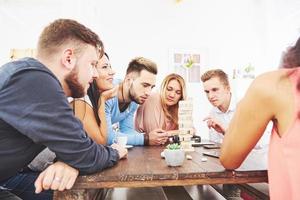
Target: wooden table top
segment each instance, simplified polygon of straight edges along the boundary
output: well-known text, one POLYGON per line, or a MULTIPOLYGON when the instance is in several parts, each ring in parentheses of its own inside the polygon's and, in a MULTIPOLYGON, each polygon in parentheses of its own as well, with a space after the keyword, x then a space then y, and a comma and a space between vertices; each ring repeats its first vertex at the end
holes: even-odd
POLYGON ((150 146, 148 147, 134 147, 128 150, 128 158, 119 161, 117 165, 102 172, 91 175, 78 177, 74 186, 73 189, 102 188, 127 187, 150 187, 184 185, 209 184, 228 184, 243 183, 266 182, 268 181, 267 174, 265 158, 265 154, 258 151, 252 151, 251 155, 246 160, 241 167, 234 171, 225 170, 220 163, 218 158, 209 157, 202 154, 205 151, 217 151, 204 149, 201 147, 195 147, 195 152, 188 152, 187 154, 192 156, 192 160, 185 160, 183 165, 179 167, 169 167, 161 156, 161 154, 165 147, 159 146, 150 146), (204 157, 208 159, 204 163, 201 159, 204 157))

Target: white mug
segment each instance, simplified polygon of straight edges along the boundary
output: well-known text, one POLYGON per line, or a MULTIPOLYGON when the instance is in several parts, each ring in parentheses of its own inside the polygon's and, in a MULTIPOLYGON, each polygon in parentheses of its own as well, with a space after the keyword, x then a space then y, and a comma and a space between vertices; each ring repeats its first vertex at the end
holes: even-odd
POLYGON ((127 142, 127 136, 118 136, 116 139, 116 143, 121 146, 126 146, 127 142))

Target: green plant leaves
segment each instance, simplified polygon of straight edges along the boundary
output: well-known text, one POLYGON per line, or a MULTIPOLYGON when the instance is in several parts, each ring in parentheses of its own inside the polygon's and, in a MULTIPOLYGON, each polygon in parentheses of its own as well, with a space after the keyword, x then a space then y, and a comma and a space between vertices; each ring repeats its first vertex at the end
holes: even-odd
POLYGON ((168 144, 166 148, 172 150, 177 150, 181 148, 181 147, 178 143, 174 143, 172 144, 168 144))

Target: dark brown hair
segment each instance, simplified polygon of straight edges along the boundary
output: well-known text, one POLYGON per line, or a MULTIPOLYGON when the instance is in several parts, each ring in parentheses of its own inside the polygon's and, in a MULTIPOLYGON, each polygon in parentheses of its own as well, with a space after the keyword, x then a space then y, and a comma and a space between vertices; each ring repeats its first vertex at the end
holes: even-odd
MULTIPOLYGON (((96 121, 99 126, 100 126, 101 122, 101 120, 98 114, 98 111, 100 106, 99 101, 101 94, 99 91, 95 78, 92 83, 91 82, 89 89, 88 87, 87 95, 88 95, 93 107, 93 110, 96 121)), ((109 57, 107 53, 103 53, 105 54, 102 56, 106 56, 109 61, 109 57)))
MULTIPOLYGON (((299 37, 295 45, 288 48, 287 52, 283 55, 282 59, 281 68, 293 68, 300 67, 300 37, 299 37)), ((298 93, 300 90, 300 77, 298 77, 297 85, 298 93)), ((292 70, 288 75, 292 75, 295 71, 296 70, 292 70)), ((298 111, 298 119, 300 119, 300 111, 298 111)))
POLYGON ((287 52, 284 55, 282 59, 282 62, 281 67, 284 68, 292 68, 300 66, 300 37, 299 37, 295 45, 288 48, 287 52))
POLYGON ((100 50, 100 57, 102 56, 104 51, 103 44, 98 35, 92 31, 88 28, 74 20, 68 19, 58 19, 53 22, 46 27, 44 29, 39 38, 37 50, 37 55, 50 56, 56 52, 61 45, 70 42, 74 43, 76 53, 80 51, 83 47, 82 45, 87 44, 91 45, 100 50))

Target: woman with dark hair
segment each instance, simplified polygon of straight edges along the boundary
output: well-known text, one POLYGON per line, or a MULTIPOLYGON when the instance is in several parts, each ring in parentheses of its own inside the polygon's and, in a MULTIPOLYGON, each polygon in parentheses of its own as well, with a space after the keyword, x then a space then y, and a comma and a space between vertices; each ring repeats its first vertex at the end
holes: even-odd
POLYGON ((300 183, 300 172, 299 168, 300 164, 300 136, 299 132, 300 128, 300 80, 300 37, 294 47, 289 48, 282 60, 282 67, 278 70, 266 73, 256 78, 248 90, 245 96, 240 102, 233 118, 225 135, 222 147, 220 160, 224 167, 228 169, 234 169, 238 168, 262 135, 269 121, 273 121, 273 126, 269 148, 268 171, 270 195, 271 199, 300 199, 300 193, 299 189, 300 183))
POLYGON ((105 117, 105 101, 117 95, 118 87, 113 85, 113 78, 115 73, 112 69, 110 64, 108 55, 106 54, 100 59, 97 67, 96 68, 98 72, 99 77, 92 82, 88 90, 88 95, 83 98, 75 100, 71 102, 75 115, 82 121, 84 128, 87 133, 96 143, 101 144, 107 144, 107 129, 105 117))

